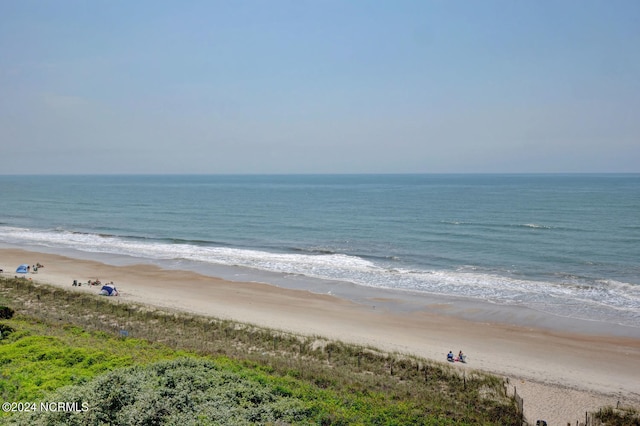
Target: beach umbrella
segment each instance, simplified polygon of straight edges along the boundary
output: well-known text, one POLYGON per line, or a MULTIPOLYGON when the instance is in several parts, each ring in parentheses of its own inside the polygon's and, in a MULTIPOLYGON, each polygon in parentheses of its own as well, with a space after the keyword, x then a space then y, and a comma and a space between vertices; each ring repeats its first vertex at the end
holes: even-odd
POLYGON ((17 268, 16 273, 21 273, 26 274, 28 271, 29 264, 22 264, 17 268))

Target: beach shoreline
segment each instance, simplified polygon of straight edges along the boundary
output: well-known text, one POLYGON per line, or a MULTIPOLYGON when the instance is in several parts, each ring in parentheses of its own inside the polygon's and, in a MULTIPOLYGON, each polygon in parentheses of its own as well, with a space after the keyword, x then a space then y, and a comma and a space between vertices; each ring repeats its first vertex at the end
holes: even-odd
POLYGON ((564 330, 559 330, 543 315, 532 312, 516 315, 507 307, 495 306, 492 311, 475 309, 474 305, 452 299, 446 301, 433 297, 413 298, 410 307, 406 301, 385 297, 385 293, 372 290, 369 297, 356 301, 330 294, 319 294, 306 289, 298 289, 253 282, 234 281, 207 276, 196 272, 167 269, 154 265, 115 265, 19 248, 2 248, 0 252, 0 267, 4 269, 4 276, 15 276, 15 268, 21 263, 46 265, 26 278, 71 290, 98 293, 99 288, 85 285, 89 279, 99 279, 104 283, 113 281, 120 292, 119 301, 141 303, 243 322, 305 335, 316 335, 394 352, 407 353, 443 362, 447 352, 462 350, 469 355, 469 363, 458 367, 482 370, 506 377, 524 399, 525 416, 531 423, 543 418, 550 425, 571 423, 584 418, 584 413, 605 406, 625 405, 640 408, 640 337, 631 332, 606 333, 606 326, 594 328, 590 333, 576 325, 574 329, 568 327, 572 322, 566 321, 564 330), (84 284, 73 288, 73 279, 84 284))

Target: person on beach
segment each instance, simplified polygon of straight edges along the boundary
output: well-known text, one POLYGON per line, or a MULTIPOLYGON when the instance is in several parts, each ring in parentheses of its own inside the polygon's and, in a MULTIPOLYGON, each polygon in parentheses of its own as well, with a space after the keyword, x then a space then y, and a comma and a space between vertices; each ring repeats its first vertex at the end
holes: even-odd
POLYGON ((466 361, 465 359, 466 357, 460 349, 458 356, 457 361, 465 363, 466 361))
POLYGON ((447 356, 447 361, 452 362, 454 362, 454 356, 452 352, 453 351, 449 351, 448 355, 447 356))

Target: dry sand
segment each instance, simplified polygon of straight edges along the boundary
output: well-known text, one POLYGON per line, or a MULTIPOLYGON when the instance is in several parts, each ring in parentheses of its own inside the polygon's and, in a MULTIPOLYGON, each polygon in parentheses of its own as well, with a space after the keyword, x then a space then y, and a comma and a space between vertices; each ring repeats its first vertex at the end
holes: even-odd
POLYGON ((71 287, 74 278, 82 283, 99 278, 103 283, 113 281, 120 292, 119 302, 131 301, 245 322, 307 335, 316 335, 444 361, 447 352, 463 349, 470 361, 465 365, 456 363, 456 367, 483 370, 508 378, 510 383, 524 399, 525 418, 534 425, 537 419, 546 420, 549 426, 574 424, 584 420, 585 413, 603 406, 620 404, 640 409, 640 338, 564 333, 541 328, 465 320, 437 313, 443 311, 436 300, 417 311, 401 312, 355 303, 327 295, 320 295, 301 290, 285 289, 265 284, 227 281, 186 271, 165 270, 151 265, 113 266, 97 262, 13 249, 0 249, 0 267, 5 269, 4 276, 13 276, 17 265, 42 263, 46 266, 28 277, 35 281, 57 285, 70 290, 97 293, 99 288, 86 286, 71 287))

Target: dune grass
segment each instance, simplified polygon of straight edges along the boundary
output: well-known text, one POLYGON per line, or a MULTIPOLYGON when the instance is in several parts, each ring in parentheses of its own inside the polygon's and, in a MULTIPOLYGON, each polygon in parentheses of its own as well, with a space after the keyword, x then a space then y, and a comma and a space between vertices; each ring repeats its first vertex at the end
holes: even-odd
MULTIPOLYGON (((434 362, 407 355, 385 353, 375 348, 352 345, 315 336, 301 336, 247 324, 127 303, 120 303, 115 299, 68 291, 26 280, 2 278, 0 282, 0 305, 10 306, 17 314, 0 322, 15 330, 0 341, 0 373, 3 379, 0 391, 4 401, 30 401, 84 395, 98 395, 109 379, 123 374, 123 368, 147 368, 155 371, 166 363, 179 363, 186 358, 199 360, 237 378, 236 382, 271 401, 278 407, 291 403, 291 409, 275 409, 269 412, 289 413, 294 417, 263 415, 264 424, 276 421, 310 424, 419 424, 465 425, 469 424, 521 425, 521 417, 513 401, 507 396, 502 379, 480 372, 462 372, 443 363, 434 362)), ((160 410, 152 403, 159 399, 152 389, 141 399, 132 397, 140 384, 128 383, 124 388, 132 401, 126 409, 145 407, 142 411, 113 410, 92 405, 94 414, 132 416, 138 418, 141 412, 166 414, 163 422, 150 424, 172 424, 168 416, 180 416, 180 410, 160 410)), ((34 424, 34 420, 45 421, 45 416, 36 416, 18 424, 34 424)), ((212 417, 204 416, 199 424, 215 424, 212 417)), ((77 421, 88 421, 89 415, 79 413, 77 421)), ((16 423, 25 416, 8 415, 16 423)), ((194 364, 194 377, 200 377, 196 371, 203 365, 194 364)), ((138 372, 141 384, 147 372, 138 372)), ((228 404, 227 411, 240 410, 228 404)), ((249 418, 257 412, 249 410, 249 418)))

